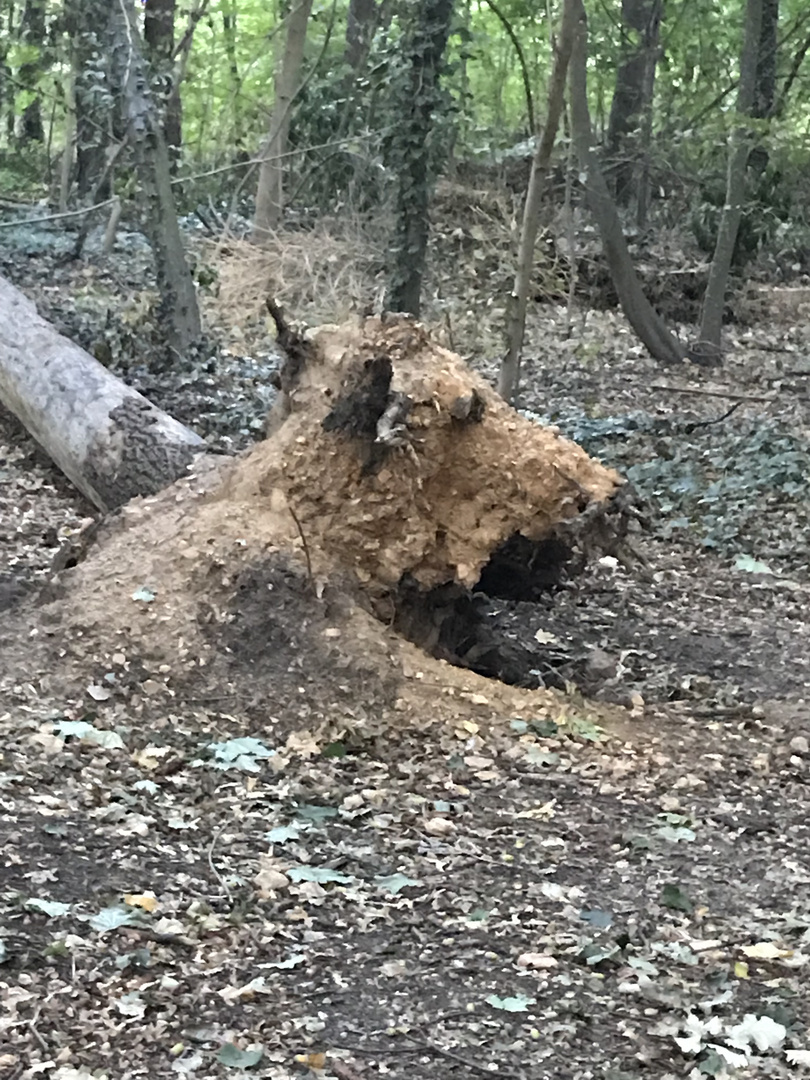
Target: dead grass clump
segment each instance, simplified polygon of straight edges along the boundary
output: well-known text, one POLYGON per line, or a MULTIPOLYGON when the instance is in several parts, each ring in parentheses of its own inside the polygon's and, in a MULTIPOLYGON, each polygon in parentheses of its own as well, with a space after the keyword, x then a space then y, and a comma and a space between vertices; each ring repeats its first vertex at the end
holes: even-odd
POLYGON ((385 278, 385 245, 387 234, 384 223, 348 219, 322 218, 310 228, 284 228, 272 235, 262 247, 234 238, 209 244, 208 260, 218 275, 218 291, 211 303, 215 320, 221 325, 242 329, 265 316, 265 298, 270 295, 297 318, 311 325, 343 322, 356 313, 373 307, 381 302, 385 278))

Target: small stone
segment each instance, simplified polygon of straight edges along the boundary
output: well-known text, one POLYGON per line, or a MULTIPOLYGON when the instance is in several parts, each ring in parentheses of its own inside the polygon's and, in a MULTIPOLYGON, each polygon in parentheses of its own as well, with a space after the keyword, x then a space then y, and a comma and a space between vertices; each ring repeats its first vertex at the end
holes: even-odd
POLYGON ((790 750, 797 754, 807 754, 810 750, 810 743, 806 737, 802 735, 798 735, 791 739, 789 746, 790 750))

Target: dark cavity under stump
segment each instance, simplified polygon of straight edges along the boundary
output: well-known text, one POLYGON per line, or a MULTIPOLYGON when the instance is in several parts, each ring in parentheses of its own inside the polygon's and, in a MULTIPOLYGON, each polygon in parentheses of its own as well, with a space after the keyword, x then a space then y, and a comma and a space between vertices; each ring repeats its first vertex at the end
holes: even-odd
POLYGON ((529 689, 552 687, 562 689, 572 680, 576 658, 559 642, 547 640, 550 635, 518 634, 514 625, 516 608, 523 608, 521 624, 529 620, 541 631, 542 605, 563 583, 573 555, 568 545, 554 537, 535 543, 516 533, 494 552, 473 591, 452 582, 424 592, 411 578, 404 579, 395 598, 394 628, 431 655, 490 678, 529 689))

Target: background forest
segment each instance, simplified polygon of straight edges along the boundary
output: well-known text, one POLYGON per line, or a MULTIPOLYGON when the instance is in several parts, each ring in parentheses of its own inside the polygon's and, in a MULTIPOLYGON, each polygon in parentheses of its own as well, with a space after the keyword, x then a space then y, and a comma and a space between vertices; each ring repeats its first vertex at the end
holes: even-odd
MULTIPOLYGON (((6 3, 2 12, 0 190, 10 203, 44 201, 63 212, 116 197, 126 220, 134 222, 139 188, 142 212, 153 221, 171 210, 149 200, 152 184, 136 166, 151 108, 158 112, 169 155, 172 205, 211 233, 268 242, 279 227, 308 232, 330 219, 374 249, 380 266, 351 252, 332 256, 369 274, 387 272, 388 307, 419 311, 421 288, 408 278, 421 273, 429 199, 439 227, 469 202, 457 250, 452 250, 452 227, 436 255, 466 261, 483 289, 475 304, 501 309, 510 290, 508 256, 492 267, 492 237, 480 233, 493 216, 516 234, 538 134, 544 130, 559 13, 548 7, 505 0, 474 4, 380 0, 269 6, 244 0, 187 4, 150 0, 133 8, 91 0, 63 5, 45 0, 6 3), (116 60, 129 33, 141 33, 146 64, 139 89, 125 84, 132 74, 116 60), (482 191, 505 196, 497 205, 475 206, 482 191)), ((677 242, 683 249, 682 271, 714 253, 723 205, 739 203, 740 219, 729 256, 736 275, 758 272, 791 281, 807 270, 808 122, 805 56, 810 44, 810 18, 801 4, 769 0, 751 5, 635 0, 621 4, 593 4, 588 11, 587 96, 594 147, 631 239, 641 244, 677 242), (729 140, 744 143, 740 196, 728 201, 729 140)), ((578 259, 565 230, 581 201, 582 161, 571 150, 566 116, 547 176, 534 290, 542 296, 544 284, 565 293, 571 278, 556 256, 578 259)), ((344 307, 373 305, 372 296, 343 295, 344 307)), ((428 303, 449 299, 436 281, 424 298, 428 303)))

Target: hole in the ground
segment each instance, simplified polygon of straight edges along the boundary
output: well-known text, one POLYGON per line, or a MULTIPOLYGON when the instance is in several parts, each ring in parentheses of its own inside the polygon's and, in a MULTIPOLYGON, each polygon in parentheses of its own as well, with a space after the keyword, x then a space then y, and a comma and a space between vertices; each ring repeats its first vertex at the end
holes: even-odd
POLYGON ((535 543, 516 533, 493 553, 473 591, 454 583, 424 591, 411 579, 402 580, 395 601, 394 629, 430 654, 504 683, 532 689, 544 686, 562 689, 573 677, 573 655, 550 635, 543 634, 534 610, 540 615, 540 605, 562 586, 572 561, 571 547, 555 537, 535 543))

